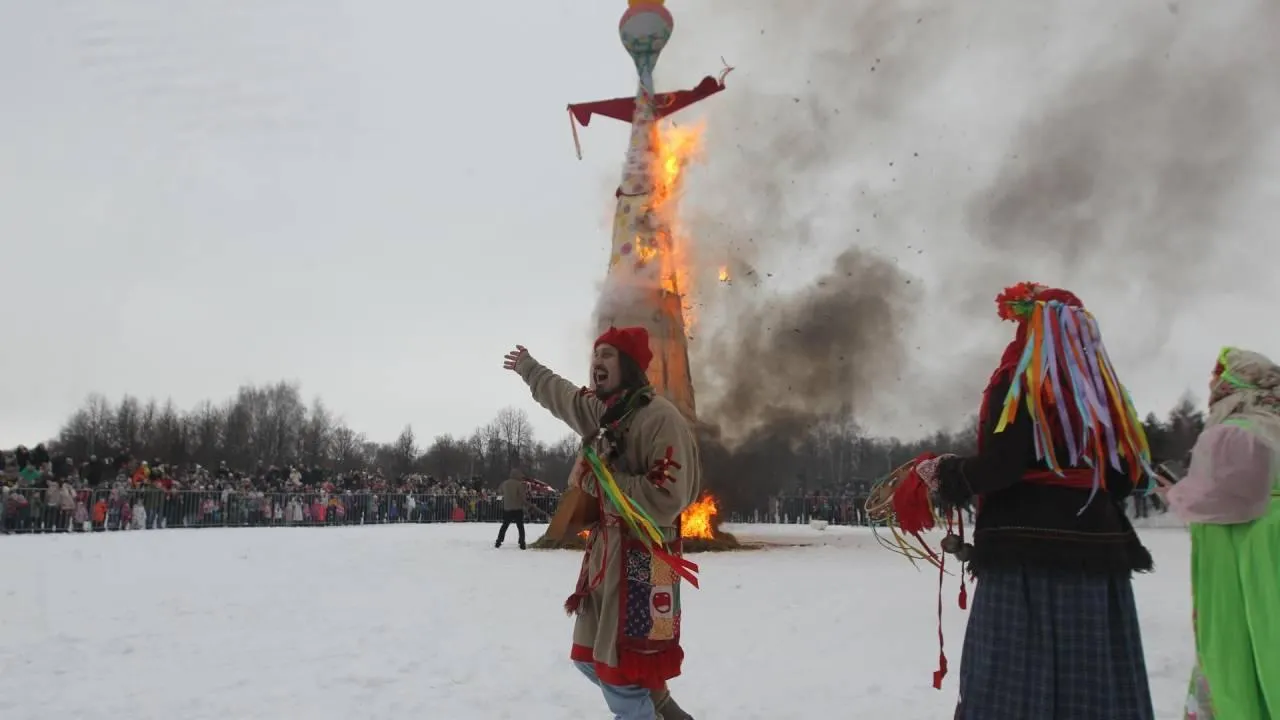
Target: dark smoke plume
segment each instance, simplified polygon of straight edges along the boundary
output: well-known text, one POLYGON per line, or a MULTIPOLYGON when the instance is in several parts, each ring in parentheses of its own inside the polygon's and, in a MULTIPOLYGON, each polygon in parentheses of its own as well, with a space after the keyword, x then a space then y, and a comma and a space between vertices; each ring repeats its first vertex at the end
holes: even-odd
MULTIPOLYGON (((1124 35, 1128 42, 1073 69, 1052 97, 1017 129, 989 186, 978 187, 966 206, 969 235, 999 260, 997 266, 967 266, 946 286, 964 312, 992 314, 993 280, 1029 279, 1037 271, 1075 287, 1088 305, 1092 288, 1100 289, 1141 307, 1145 316, 1128 337, 1108 338, 1114 350, 1160 352, 1178 315, 1224 284, 1215 262, 1247 248, 1257 237, 1241 237, 1233 219, 1241 193, 1260 179, 1256 159, 1277 125, 1280 90, 1273 78, 1280 56, 1280 5, 1259 0, 1205 8, 1203 18, 1188 17, 1176 3, 1129 20, 1124 35), (1221 24, 1207 22, 1215 12, 1221 24)), ((956 369, 972 375, 980 369, 971 364, 956 369)))
MULTIPOLYGON (((1178 4, 1138 25, 1143 35, 1129 35, 1129 45, 1077 68, 1047 104, 1018 129, 991 184, 978 188, 967 207, 969 231, 974 240, 1003 256, 1085 282, 1080 291, 1088 303, 1088 286, 1119 290, 1154 316, 1144 317, 1142 343, 1157 352, 1177 314, 1221 281, 1203 265, 1236 243, 1229 220, 1234 201, 1244 186, 1257 181, 1256 155, 1274 130, 1280 90, 1274 81, 1276 61, 1280 59, 1280 6, 1263 1, 1230 4, 1247 10, 1213 32, 1190 18, 1181 23, 1178 4)), ((968 307, 991 313, 991 292, 986 288, 968 297, 968 307)), ((965 286, 976 287, 985 274, 980 268, 966 268, 965 286)))
MULTIPOLYGON (((755 500, 791 481, 816 427, 887 417, 920 417, 920 431, 957 423, 974 411, 981 386, 1010 329, 996 322, 991 300, 1003 286, 1025 279, 1067 284, 1089 301, 1092 286, 1148 307, 1155 296, 1166 304, 1135 343, 1153 343, 1168 332, 1179 307, 1216 282, 1210 262, 1234 197, 1255 176, 1250 155, 1275 124, 1278 88, 1271 77, 1280 51, 1280 13, 1266 0, 1207 5, 1197 18, 1177 5, 1002 1, 972 7, 941 2, 883 3, 866 0, 706 0, 686 12, 682 32, 696 23, 716 31, 669 47, 665 67, 705 71, 708 43, 737 67, 725 92, 705 104, 708 149, 705 167, 691 172, 685 206, 702 266, 729 265, 733 284, 699 292, 698 327, 692 349, 708 482, 728 499, 755 500), (965 108, 965 87, 978 84, 972 95, 1008 101, 965 108), (913 350, 922 344, 934 353, 929 368, 913 350), (928 288, 911 278, 928 274, 928 288)), ((1108 338, 1114 355, 1123 339, 1108 338)))

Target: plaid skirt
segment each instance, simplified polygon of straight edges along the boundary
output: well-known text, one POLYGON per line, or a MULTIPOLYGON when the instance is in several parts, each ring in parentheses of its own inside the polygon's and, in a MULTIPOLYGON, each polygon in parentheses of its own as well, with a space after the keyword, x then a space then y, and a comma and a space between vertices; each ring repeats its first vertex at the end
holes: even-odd
POLYGON ((978 580, 964 640, 956 720, 1154 720, 1154 716, 1132 583, 1128 578, 1032 568, 985 568, 978 580))

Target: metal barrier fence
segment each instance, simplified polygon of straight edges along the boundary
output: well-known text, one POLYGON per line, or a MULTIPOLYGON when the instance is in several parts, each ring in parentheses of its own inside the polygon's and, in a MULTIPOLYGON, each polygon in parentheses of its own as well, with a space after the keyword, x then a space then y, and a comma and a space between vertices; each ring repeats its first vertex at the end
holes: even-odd
MULTIPOLYGON (((69 498, 34 489, 12 491, 0 508, 0 533, 84 532, 175 528, 321 526, 456 522, 501 522, 503 509, 500 498, 445 494, 320 493, 316 492, 270 493, 219 491, 108 490, 82 490, 69 498)), ((868 525, 863 498, 836 499, 816 504, 812 498, 780 497, 763 510, 727 513, 722 519, 729 523, 806 524, 815 519, 841 525, 868 525)), ((1166 510, 1155 496, 1131 497, 1126 506, 1127 513, 1136 519, 1161 514, 1166 510)), ((559 499, 554 496, 538 496, 529 498, 531 509, 525 518, 534 523, 549 520, 559 499)))
MULTIPOLYGON (((80 491, 72 498, 53 498, 43 490, 14 491, 0 509, 0 531, 7 533, 79 532, 180 528, 314 526, 454 522, 501 522, 503 509, 501 498, 445 494, 320 493, 316 492, 270 493, 218 491, 108 490, 80 491)), ((530 512, 525 517, 532 522, 548 520, 558 500, 555 496, 529 497, 530 512)))
MULTIPOLYGON (((725 522, 761 524, 807 524, 812 520, 822 520, 834 525, 870 526, 865 509, 866 497, 830 498, 825 500, 793 496, 777 497, 766 509, 743 512, 730 512, 724 517, 725 522)), ((1124 507, 1129 518, 1138 519, 1166 514, 1168 509, 1157 495, 1135 494, 1126 499, 1124 507)), ((965 521, 972 526, 974 519, 972 509, 966 509, 965 521)))

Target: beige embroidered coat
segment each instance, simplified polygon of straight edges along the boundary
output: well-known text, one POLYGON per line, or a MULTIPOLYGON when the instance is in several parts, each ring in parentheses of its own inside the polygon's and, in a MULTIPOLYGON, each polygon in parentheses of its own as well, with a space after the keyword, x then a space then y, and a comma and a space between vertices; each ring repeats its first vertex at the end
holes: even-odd
MULTIPOLYGON (((679 514, 696 500, 701 490, 700 464, 695 437, 689 424, 674 405, 658 395, 649 404, 636 410, 619 429, 624 439, 622 455, 611 469, 618 486, 659 525, 667 540, 676 540, 679 514), (679 468, 666 468, 667 481, 655 482, 648 475, 655 467, 661 468, 668 453, 679 468)), ((603 578, 581 603, 573 633, 574 660, 588 659, 610 668, 638 663, 635 657, 620 664, 619 649, 620 584, 623 578, 623 540, 631 534, 606 502, 601 522, 592 529, 588 542, 587 575, 594 580, 603 568, 603 578)), ((597 437, 605 406, 600 400, 525 355, 515 369, 528 384, 535 400, 585 438, 597 437)), ((597 498, 600 494, 593 475, 576 471, 572 481, 597 498)), ((675 586, 680 585, 673 572, 662 581, 675 586)), ((654 618, 655 632, 662 621, 661 611, 654 618)), ((603 458, 607 449, 596 446, 603 458)), ((609 682, 606 671, 601 678, 609 682)))

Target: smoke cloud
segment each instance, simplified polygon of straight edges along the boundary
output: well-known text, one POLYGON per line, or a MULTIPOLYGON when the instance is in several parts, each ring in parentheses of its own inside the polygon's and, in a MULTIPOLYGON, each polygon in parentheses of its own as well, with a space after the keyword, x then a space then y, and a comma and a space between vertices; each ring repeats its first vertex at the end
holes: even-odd
POLYGON ((1269 77, 1280 57, 1280 10, 1265 0, 1243 0, 1190 11, 1174 3, 1036 2, 1013 0, 963 7, 941 2, 883 3, 860 0, 707 0, 690 9, 663 62, 667 71, 707 73, 708 47, 738 66, 725 92, 704 104, 708 149, 704 165, 691 170, 684 206, 704 278, 727 265, 734 281, 698 285, 696 336, 691 346, 709 483, 731 476, 741 497, 777 490, 803 439, 826 422, 855 420, 878 431, 901 433, 955 425, 975 410, 979 391, 1010 330, 996 321, 992 299, 1005 286, 1024 279, 1068 285, 1088 302, 1099 288, 1115 303, 1160 308, 1134 332, 1108 342, 1135 353, 1167 336, 1180 309, 1219 285, 1225 244, 1259 241, 1234 215, 1243 193, 1265 169, 1256 162, 1278 116, 1280 89, 1269 77), (693 25, 717 29, 691 38, 693 25))

